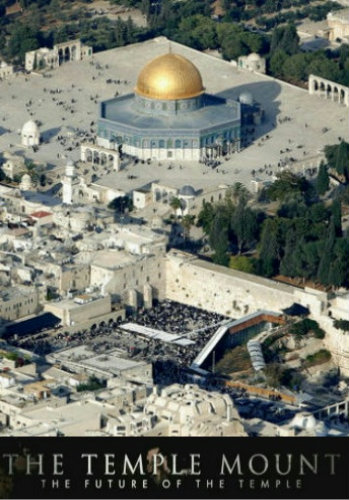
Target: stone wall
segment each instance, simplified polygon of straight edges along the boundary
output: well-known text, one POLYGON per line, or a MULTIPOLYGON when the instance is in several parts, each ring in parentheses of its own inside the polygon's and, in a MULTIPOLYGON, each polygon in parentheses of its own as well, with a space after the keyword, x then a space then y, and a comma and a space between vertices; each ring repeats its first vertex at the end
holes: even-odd
POLYGON ((109 269, 91 264, 91 279, 90 284, 93 286, 103 283, 103 292, 116 296, 128 303, 129 290, 136 290, 138 297, 138 304, 141 305, 143 301, 142 299, 144 292, 144 285, 150 285, 153 289, 155 298, 163 299, 165 294, 165 261, 161 254, 159 255, 147 255, 138 260, 126 262, 118 268, 109 269))
POLYGON ((326 348, 331 352, 334 363, 339 367, 342 375, 348 377, 349 377, 349 333, 341 330, 336 329, 333 325, 333 320, 329 317, 323 316, 313 317, 319 323, 320 327, 324 329, 326 333, 324 341, 326 348))
POLYGON ((268 309, 279 312, 293 304, 295 300, 294 294, 295 288, 263 278, 247 274, 220 266, 198 259, 191 255, 183 252, 173 251, 166 256, 166 298, 179 302, 184 303, 235 318, 241 317, 249 313, 264 309, 268 309))
MULTIPOLYGON (((349 376, 349 334, 333 327, 333 319, 328 315, 331 304, 328 300, 325 292, 307 288, 303 289, 276 282, 272 280, 226 268, 198 259, 194 256, 180 251, 170 251, 166 257, 166 287, 165 294, 168 299, 205 309, 235 318, 239 318, 249 313, 265 309, 279 312, 295 303, 301 304, 309 309, 311 318, 317 321, 326 333, 324 344, 331 352, 335 363, 340 369, 343 376, 349 376)), ((332 308, 332 316, 338 319, 344 319, 344 315, 336 313, 345 309, 343 305, 348 300, 345 296, 340 299, 331 300, 335 306, 341 305, 343 309, 332 308)))

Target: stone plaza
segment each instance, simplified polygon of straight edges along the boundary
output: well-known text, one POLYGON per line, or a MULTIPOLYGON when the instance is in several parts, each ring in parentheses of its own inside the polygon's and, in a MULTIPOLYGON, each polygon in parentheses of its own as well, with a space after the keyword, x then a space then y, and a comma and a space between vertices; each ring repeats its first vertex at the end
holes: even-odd
MULTIPOLYGON (((98 182, 103 185, 113 186, 128 192, 155 180, 179 187, 187 183, 198 189, 222 183, 229 184, 239 181, 250 187, 253 170, 263 180, 278 172, 278 165, 313 165, 321 155, 324 145, 337 143, 339 137, 349 139, 347 108, 339 103, 309 95, 306 89, 302 89, 264 75, 237 69, 233 64, 176 43, 171 42, 171 50, 186 57, 200 70, 207 92, 235 99, 243 92, 249 92, 265 111, 265 121, 252 131, 247 147, 224 158, 217 168, 208 167, 195 161, 182 163, 174 160, 150 163, 123 164, 120 171, 106 171, 96 166, 98 182)), ((10 82, 1 82, 0 149, 13 153, 25 153, 26 157, 48 164, 48 173, 54 177, 61 174, 67 158, 77 162, 80 158, 81 143, 95 139, 99 101, 133 92, 139 72, 145 64, 158 56, 168 53, 170 44, 166 38, 162 37, 145 42, 94 54, 90 60, 68 63, 45 74, 19 75, 10 82), (37 120, 43 142, 37 152, 30 149, 22 150, 20 134, 21 126, 30 119, 37 120)))

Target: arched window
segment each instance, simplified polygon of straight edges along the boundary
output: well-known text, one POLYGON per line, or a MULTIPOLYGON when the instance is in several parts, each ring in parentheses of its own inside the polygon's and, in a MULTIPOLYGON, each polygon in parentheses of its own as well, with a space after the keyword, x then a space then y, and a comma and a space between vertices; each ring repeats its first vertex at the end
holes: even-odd
POLYGON ((165 141, 163 140, 159 140, 159 148, 165 148, 165 141))
POLYGON ((181 148, 182 144, 181 145, 181 141, 180 139, 176 139, 175 144, 175 148, 181 148))

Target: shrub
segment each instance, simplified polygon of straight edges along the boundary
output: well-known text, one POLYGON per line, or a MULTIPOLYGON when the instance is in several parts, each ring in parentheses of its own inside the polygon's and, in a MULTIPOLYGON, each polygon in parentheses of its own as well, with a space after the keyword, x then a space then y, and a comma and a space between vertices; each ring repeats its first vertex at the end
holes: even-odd
POLYGON ((331 354, 328 350, 324 349, 322 349, 312 354, 307 356, 305 359, 304 363, 304 367, 308 367, 313 366, 324 363, 330 360, 331 358, 331 354))
POLYGON ((349 321, 345 320, 335 320, 334 322, 334 326, 337 330, 338 329, 348 332, 349 330, 349 321))
POLYGON ((289 330, 291 334, 295 335, 300 337, 312 332, 316 338, 320 338, 320 339, 324 338, 325 334, 324 330, 320 328, 317 322, 313 320, 306 318, 295 324, 291 326, 290 330, 289 330))

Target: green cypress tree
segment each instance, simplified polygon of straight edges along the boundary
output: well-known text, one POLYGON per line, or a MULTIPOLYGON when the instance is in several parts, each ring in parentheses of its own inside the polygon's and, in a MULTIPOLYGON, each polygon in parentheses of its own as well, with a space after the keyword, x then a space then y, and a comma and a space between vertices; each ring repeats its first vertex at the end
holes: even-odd
POLYGON ((335 199, 332 204, 331 209, 335 230, 336 236, 340 237, 342 234, 342 224, 341 220, 342 216, 341 202, 339 199, 335 199))
POLYGON ((228 233, 228 225, 226 220, 222 214, 218 212, 213 220, 210 232, 209 238, 210 246, 214 251, 213 260, 216 264, 228 266, 229 262, 229 258, 227 253, 229 244, 228 233))
POLYGON ((331 264, 333 260, 333 250, 335 242, 335 226, 333 217, 331 217, 330 225, 329 225, 327 233, 327 237, 324 244, 322 253, 319 265, 317 277, 322 284, 326 285, 330 284, 329 275, 331 264))
POLYGON ((329 177, 327 167, 323 161, 322 161, 320 165, 318 175, 316 181, 316 191, 319 196, 324 195, 329 188, 329 177))
POLYGON ((347 182, 349 182, 349 144, 344 141, 341 141, 341 142, 337 149, 336 154, 335 164, 335 168, 339 174, 344 176, 347 182))

